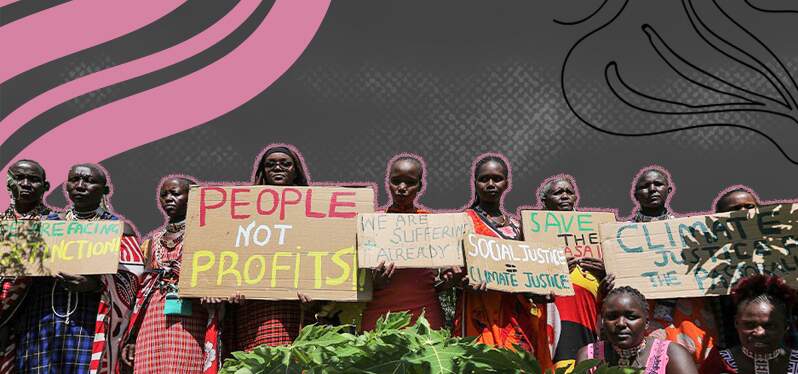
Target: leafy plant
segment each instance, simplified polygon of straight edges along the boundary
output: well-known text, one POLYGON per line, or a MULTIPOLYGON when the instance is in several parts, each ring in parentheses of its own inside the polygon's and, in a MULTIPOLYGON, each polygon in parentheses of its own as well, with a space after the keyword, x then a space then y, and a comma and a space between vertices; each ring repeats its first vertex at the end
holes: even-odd
MULTIPOLYGON (((275 347, 261 346, 250 352, 233 352, 233 358, 225 361, 222 372, 233 374, 289 373, 506 373, 542 373, 541 368, 531 354, 521 349, 513 350, 498 348, 476 343, 474 338, 464 338, 452 337, 448 330, 432 330, 423 315, 411 326, 411 315, 404 313, 390 313, 379 319, 374 330, 358 335, 347 333, 348 326, 311 325, 304 328, 292 345, 275 347)), ((600 363, 594 359, 575 366, 574 374, 585 373, 600 363)), ((601 367, 597 371, 601 374, 625 374, 636 373, 601 367)), ((565 373, 564 368, 556 373, 565 373)))

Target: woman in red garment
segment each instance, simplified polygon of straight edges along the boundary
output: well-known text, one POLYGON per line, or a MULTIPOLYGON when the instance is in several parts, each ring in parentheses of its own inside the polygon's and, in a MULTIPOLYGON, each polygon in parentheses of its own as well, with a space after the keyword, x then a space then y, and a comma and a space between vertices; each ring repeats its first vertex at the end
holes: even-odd
MULTIPOLYGON (((311 299, 298 292, 298 300, 283 300, 275 301, 253 300, 244 301, 242 294, 231 297, 233 305, 228 305, 224 319, 223 341, 228 351, 250 351, 263 344, 271 346, 288 345, 293 342, 304 324, 311 321, 316 311, 308 310, 314 306, 311 299)), ((308 186, 309 178, 304 169, 302 159, 297 151, 286 145, 275 145, 267 148, 258 159, 253 179, 254 185, 295 186, 308 186)))
MULTIPOLYGON (((459 299, 454 322, 455 334, 462 336, 478 336, 477 341, 489 345, 512 348, 517 345, 533 353, 544 370, 552 366, 551 358, 546 331, 545 305, 537 304, 531 300, 530 295, 486 290, 486 284, 472 285, 464 286, 462 295, 459 299)), ((513 240, 522 240, 522 235, 519 222, 501 209, 504 193, 510 189, 511 174, 508 164, 502 156, 495 154, 482 155, 475 163, 473 180, 475 195, 473 202, 466 211, 473 223, 474 231, 478 234, 513 240)), ((463 283, 467 283, 468 279, 460 269, 455 269, 454 273, 465 278, 463 283)))
MULTIPOLYGON (((362 317, 362 330, 372 330, 378 318, 389 312, 408 311, 412 314, 414 320, 423 312, 433 329, 440 329, 443 324, 441 308, 435 286, 437 271, 433 269, 396 269, 394 263, 381 262, 379 267, 375 270, 373 300, 368 303, 362 317)), ((396 157, 389 163, 386 185, 391 197, 391 201, 386 213, 398 213, 421 214, 430 212, 419 209, 416 204, 419 195, 423 193, 425 168, 423 162, 419 157, 405 154, 396 157)))

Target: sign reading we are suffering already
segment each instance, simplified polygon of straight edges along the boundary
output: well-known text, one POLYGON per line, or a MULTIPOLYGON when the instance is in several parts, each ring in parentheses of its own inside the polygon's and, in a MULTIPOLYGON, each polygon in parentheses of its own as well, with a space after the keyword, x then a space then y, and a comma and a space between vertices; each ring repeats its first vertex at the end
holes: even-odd
POLYGON ((179 294, 185 297, 228 297, 238 291, 250 299, 281 299, 296 300, 298 291, 316 300, 365 301, 371 298, 370 277, 366 277, 365 270, 358 272, 355 226, 357 214, 374 212, 374 189, 320 186, 300 187, 250 186, 202 187, 192 186, 189 197, 183 264, 179 294))
POLYGON ((60 272, 83 275, 116 273, 119 265, 121 237, 124 223, 120 221, 60 221, 9 220, 0 222, 0 273, 4 276, 50 276, 60 272))
POLYGON ((647 223, 623 223, 601 225, 606 271, 616 276, 615 286, 627 285, 637 288, 648 298, 664 298, 695 297, 728 294, 732 285, 740 278, 755 274, 774 274, 783 278, 794 287, 798 285, 798 204, 777 204, 754 209, 728 213, 688 217, 647 223))
POLYGON ((432 214, 408 214, 375 213, 359 215, 357 224, 358 244, 358 263, 361 268, 374 268, 382 261, 395 264, 398 268, 437 268, 463 265, 462 242, 466 229, 471 227, 466 215, 462 213, 432 214))
POLYGON ((546 295, 551 293, 562 296, 575 295, 570 280, 566 257, 562 248, 543 246, 528 242, 501 239, 493 237, 469 233, 465 237, 465 251, 466 265, 470 282, 478 283, 485 282, 488 289, 507 292, 526 292, 546 295))
POLYGON ((522 226, 525 240, 553 247, 563 247, 567 257, 581 258, 586 257, 602 258, 601 240, 599 236, 599 228, 601 224, 616 222, 615 214, 611 212, 554 211, 522 210, 522 226))

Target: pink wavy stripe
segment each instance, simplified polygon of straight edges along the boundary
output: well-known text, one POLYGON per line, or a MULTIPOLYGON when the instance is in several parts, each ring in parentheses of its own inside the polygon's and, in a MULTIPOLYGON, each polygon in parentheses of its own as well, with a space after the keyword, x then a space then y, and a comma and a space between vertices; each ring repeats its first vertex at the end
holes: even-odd
POLYGON ((213 25, 186 41, 177 45, 156 53, 70 81, 38 96, 17 109, 0 122, 0 143, 5 141, 29 121, 44 112, 68 100, 109 85, 149 73, 183 60, 196 54, 215 44, 231 33, 248 18, 258 5, 258 1, 241 1, 227 14, 213 25))
POLYGON ((18 0, 0 0, 0 7, 4 7, 4 6, 20 1, 18 0))
POLYGON ((88 48, 129 33, 151 23, 172 11, 184 2, 183 0, 119 1, 95 0, 76 0, 50 8, 0 27, 0 44, 3 50, 3 57, 0 66, 0 83, 42 64, 84 49, 88 48))
MULTIPOLYGON (((330 4, 330 0, 277 0, 263 22, 250 37, 225 57, 190 75, 85 113, 53 129, 35 141, 13 159, 30 158, 40 160, 47 170, 51 184, 55 186, 64 182, 69 166, 81 162, 97 162, 133 148, 194 127, 218 117, 242 105, 266 89, 298 59, 317 31, 330 4), (89 147, 74 147, 69 144, 79 144, 90 141, 89 147)), ((0 206, 6 206, 8 199, 7 194, 0 194, 0 206)))

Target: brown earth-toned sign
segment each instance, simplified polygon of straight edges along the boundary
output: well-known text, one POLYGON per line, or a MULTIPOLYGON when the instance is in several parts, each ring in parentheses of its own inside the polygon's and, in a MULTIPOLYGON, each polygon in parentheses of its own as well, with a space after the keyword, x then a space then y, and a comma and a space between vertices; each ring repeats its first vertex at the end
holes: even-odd
POLYGON ((18 220, 18 221, 0 221, 0 273, 5 276, 51 276, 60 272, 85 275, 100 274, 112 274, 118 271, 120 252, 120 244, 124 223, 120 221, 36 221, 18 220))
POLYGON ((567 262, 562 248, 544 246, 528 242, 502 239, 470 233, 467 233, 464 243, 464 249, 467 269, 470 281, 477 283, 485 282, 488 289, 507 292, 526 292, 538 294, 575 295, 570 281, 567 262))
POLYGON ((629 223, 607 224, 601 226, 606 269, 616 276, 615 286, 627 285, 637 288, 649 299, 710 296, 728 294, 732 285, 743 277, 755 274, 774 274, 783 278, 793 286, 798 286, 798 204, 778 204, 755 209, 728 213, 688 217, 647 223, 629 223))
POLYGON ((437 268, 463 265, 462 242, 466 229, 470 229, 470 223, 464 213, 431 214, 408 214, 375 213, 359 215, 357 227, 358 233, 358 259, 360 268, 374 268, 382 261, 395 264, 398 268, 437 268))
POLYGON ((186 234, 179 294, 185 297, 227 297, 238 291, 250 299, 281 299, 296 300, 298 291, 316 300, 338 300, 345 301, 368 300, 371 295, 370 277, 366 277, 366 270, 358 271, 356 248, 356 218, 358 213, 374 212, 374 193, 372 188, 245 186, 208 187, 192 186, 189 197, 186 234))
POLYGON ((522 226, 525 240, 531 242, 553 247, 563 247, 566 257, 572 257, 576 258, 587 257, 602 258, 601 239, 599 235, 599 228, 602 223, 616 223, 615 214, 611 212, 554 211, 521 210, 522 226))

